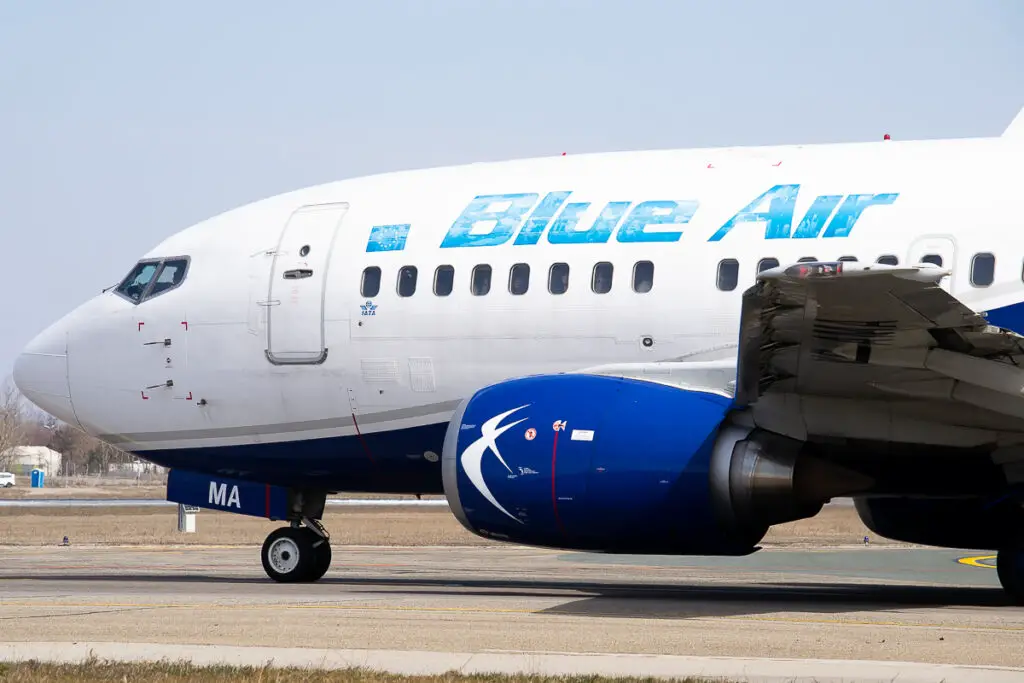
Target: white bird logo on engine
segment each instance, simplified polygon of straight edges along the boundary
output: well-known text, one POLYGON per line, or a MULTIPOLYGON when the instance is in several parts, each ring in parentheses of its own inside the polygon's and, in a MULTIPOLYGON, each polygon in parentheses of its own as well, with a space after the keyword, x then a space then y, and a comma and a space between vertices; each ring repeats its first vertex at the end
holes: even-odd
POLYGON ((461 456, 462 467, 467 476, 478 492, 500 511, 517 522, 522 523, 522 521, 507 511, 495 498, 488 487, 482 473, 482 459, 487 450, 491 450, 501 463, 512 474, 512 470, 504 460, 499 451, 496 442, 497 438, 506 431, 529 418, 524 418, 498 428, 498 425, 508 416, 531 404, 527 404, 500 414, 484 422, 481 426, 481 436, 464 450, 461 456))

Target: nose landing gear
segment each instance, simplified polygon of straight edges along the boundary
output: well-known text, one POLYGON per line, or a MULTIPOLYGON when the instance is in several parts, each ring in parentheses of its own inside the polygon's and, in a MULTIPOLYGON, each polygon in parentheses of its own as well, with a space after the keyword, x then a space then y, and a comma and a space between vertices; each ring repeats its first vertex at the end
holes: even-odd
POLYGON ((314 582, 322 578, 330 566, 332 555, 328 534, 319 520, 304 518, 305 526, 301 526, 296 522, 292 526, 280 528, 269 534, 263 545, 261 553, 262 564, 267 575, 275 581, 283 583, 314 582))

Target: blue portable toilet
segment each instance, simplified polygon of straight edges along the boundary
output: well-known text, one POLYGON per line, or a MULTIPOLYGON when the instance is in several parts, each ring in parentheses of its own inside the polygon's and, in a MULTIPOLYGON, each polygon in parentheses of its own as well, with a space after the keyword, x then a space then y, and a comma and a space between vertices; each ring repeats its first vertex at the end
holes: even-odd
POLYGON ((36 468, 31 471, 31 487, 36 488, 40 488, 44 487, 44 482, 45 472, 41 469, 36 468))

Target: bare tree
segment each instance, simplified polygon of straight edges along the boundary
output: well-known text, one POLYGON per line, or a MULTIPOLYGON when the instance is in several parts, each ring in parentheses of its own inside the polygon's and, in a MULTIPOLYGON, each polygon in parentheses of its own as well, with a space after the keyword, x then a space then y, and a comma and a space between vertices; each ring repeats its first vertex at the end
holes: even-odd
POLYGON ((25 430, 24 411, 20 393, 12 381, 8 377, 0 388, 0 470, 9 470, 13 457, 11 449, 22 444, 25 430))

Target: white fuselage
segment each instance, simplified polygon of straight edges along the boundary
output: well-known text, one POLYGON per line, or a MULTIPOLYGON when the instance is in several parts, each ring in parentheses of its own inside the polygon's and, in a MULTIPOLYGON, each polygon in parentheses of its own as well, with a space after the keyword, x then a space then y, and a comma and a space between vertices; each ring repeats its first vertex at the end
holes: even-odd
MULTIPOLYGON (((355 439, 371 460, 436 462, 436 432, 418 444, 416 428, 445 423, 459 400, 488 383, 511 377, 632 361, 725 359, 735 354, 740 297, 765 259, 772 265, 853 257, 863 262, 894 256, 900 264, 940 259, 953 272, 942 285, 978 312, 1006 309, 1024 301, 1024 225, 1019 207, 1024 146, 995 138, 984 139, 644 152, 559 157, 397 173, 347 180, 280 195, 223 214, 174 235, 150 251, 146 258, 188 257, 186 276, 177 286, 138 304, 111 290, 91 300, 38 337, 19 361, 18 385, 45 410, 147 458, 188 450, 190 467, 224 453, 241 458, 246 449, 285 444, 299 459, 306 444, 355 439), (366 442, 372 435, 407 434, 400 442, 366 442), (518 295, 523 266, 529 266, 528 290, 518 295), (362 288, 379 267, 379 290, 362 288), (409 266, 416 269, 415 291, 408 288, 409 266), (564 267, 568 267, 567 290, 559 293, 564 267)), ((321 452, 304 476, 337 474, 321 452)))

